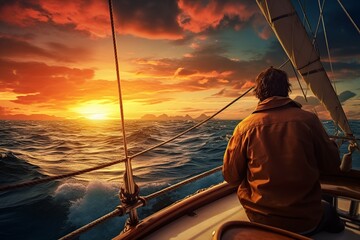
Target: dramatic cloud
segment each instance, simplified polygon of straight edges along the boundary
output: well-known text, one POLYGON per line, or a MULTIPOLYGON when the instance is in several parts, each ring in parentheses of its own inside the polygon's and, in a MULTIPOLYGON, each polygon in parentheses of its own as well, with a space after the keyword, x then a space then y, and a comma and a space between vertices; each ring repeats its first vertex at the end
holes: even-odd
POLYGON ((207 30, 209 28, 217 28, 223 26, 231 26, 238 30, 242 28, 246 23, 258 10, 254 2, 246 1, 225 1, 217 1, 213 0, 207 1, 201 1, 179 0, 179 7, 182 11, 178 18, 180 26, 186 30, 197 33, 207 30))
POLYGON ((84 97, 96 99, 97 97, 116 96, 116 82, 112 81, 96 80, 92 80, 94 73, 92 69, 85 69, 71 68, 60 66, 49 66, 43 63, 33 62, 22 63, 10 61, 0 60, 0 91, 8 92, 10 91, 20 95, 12 102, 23 104, 34 104, 47 103, 53 106, 74 102, 81 101, 84 97))
POLYGON ((32 26, 39 23, 46 23, 67 26, 72 26, 73 29, 80 31, 88 32, 92 37, 104 37, 107 35, 111 34, 110 22, 108 6, 106 1, 88 0, 77 1, 67 0, 60 1, 54 0, 38 0, 22 1, 19 0, 15 1, 9 1, 0 5, 0 21, 4 22, 8 24, 17 25, 23 27, 32 26))
POLYGON ((2 48, 1 57, 6 58, 21 58, 22 61, 27 58, 31 59, 36 58, 44 58, 51 59, 63 62, 73 62, 81 60, 88 59, 90 55, 90 50, 82 47, 70 47, 63 44, 52 42, 47 43, 46 48, 34 46, 30 41, 24 40, 18 38, 2 37, 0 35, 0 50, 2 48))
POLYGON ((304 106, 307 105, 316 106, 320 104, 320 102, 317 97, 311 96, 307 96, 306 99, 302 96, 297 96, 293 99, 302 105, 304 106))
MULTIPOLYGON (((151 39, 167 39, 172 40, 181 39, 185 39, 189 37, 188 33, 193 33, 198 34, 212 29, 231 28, 238 30, 251 25, 259 31, 259 35, 266 40, 269 36, 269 32, 264 19, 260 14, 255 2, 250 0, 244 1, 226 0, 218 1, 214 0, 206 1, 173 0, 163 1, 131 0, 133 1, 121 0, 113 2, 113 9, 116 20, 116 28, 119 33, 124 34, 129 34, 140 37, 151 39)), ((0 5, 0 21, 12 25, 23 27, 35 26, 37 24, 53 24, 59 26, 67 27, 77 31, 88 33, 91 37, 105 37, 111 34, 109 10, 107 1, 86 0, 76 1, 66 0, 62 1, 50 0, 17 0, 5 2, 0 5)))
POLYGON ((129 1, 125 0, 120 0, 115 3, 114 7, 116 14, 118 31, 123 34, 130 34, 136 36, 152 39, 179 39, 183 37, 183 31, 177 22, 176 16, 179 14, 179 9, 176 0, 160 1, 136 0, 129 1))
MULTIPOLYGON (((243 61, 232 59, 226 56, 228 50, 226 46, 215 44, 210 44, 197 47, 190 53, 191 57, 186 57, 175 59, 170 59, 166 58, 160 59, 136 59, 132 61, 139 74, 141 77, 150 79, 162 77, 166 79, 176 78, 173 83, 168 82, 165 84, 156 84, 158 90, 163 88, 176 89, 180 91, 198 91, 212 89, 225 89, 217 94, 219 96, 227 96, 229 97, 238 96, 240 90, 251 87, 257 74, 264 68, 264 62, 270 62, 276 65, 280 65, 282 59, 284 59, 284 55, 272 53, 265 54, 258 59, 243 61)), ((275 53, 275 50, 281 48, 279 44, 271 48, 275 53)))
POLYGON ((349 99, 350 99, 355 96, 357 95, 353 92, 349 91, 345 91, 341 93, 340 93, 338 97, 339 97, 340 102, 344 103, 346 101, 349 99))
MULTIPOLYGON (((179 96, 187 94, 205 99, 210 98, 234 97, 253 85, 256 75, 268 66, 278 67, 287 60, 286 56, 257 7, 255 1, 221 0, 194 1, 184 0, 150 1, 146 0, 121 0, 113 2, 117 31, 122 34, 118 39, 126 53, 120 53, 123 97, 138 106, 153 105, 174 101, 179 96), (234 37, 245 37, 240 42, 234 37)), ((92 99, 115 102, 117 98, 117 91, 116 81, 111 81, 114 62, 108 61, 108 56, 112 56, 111 47, 108 1, 86 0, 75 1, 37 0, 0 1, 0 26, 3 31, 0 34, 0 92, 6 93, 1 100, 14 106, 40 109, 68 109, 70 105, 81 104, 92 99)), ((348 35, 354 30, 350 23, 345 26, 339 24, 349 21, 344 14, 338 15, 330 8, 325 8, 332 17, 324 20, 332 25, 327 31, 334 72, 330 76, 342 87, 353 84, 360 76, 360 47, 347 41, 359 42, 359 34, 348 35)), ((348 106, 353 102, 348 100, 359 94, 357 87, 350 92, 344 92, 339 96, 342 102, 348 106)), ((318 99, 309 96, 307 103, 299 96, 295 99, 302 103, 309 110, 318 104, 318 99)), ((354 15, 360 3, 354 1, 345 5, 357 23, 360 15, 354 15)), ((20 113, 8 108, 1 108, 0 115, 13 115, 20 113)), ((322 54, 321 59, 325 62, 324 66, 328 71, 327 56, 322 54)), ((291 65, 287 64, 285 68, 293 80, 291 65)), ((321 27, 318 33, 318 41, 324 40, 321 27)), ((316 107, 316 111, 323 112, 322 107, 316 107)), ((327 50, 320 44, 319 51, 327 50)), ((197 108, 186 111, 198 112, 197 108)))
MULTIPOLYGON (((306 99, 302 96, 297 96, 293 99, 303 105, 307 105, 316 106, 320 104, 320 102, 317 97, 312 96, 308 96, 306 99)), ((345 91, 341 93, 338 96, 340 102, 343 103, 348 100, 352 98, 357 95, 353 92, 349 91, 345 91)))

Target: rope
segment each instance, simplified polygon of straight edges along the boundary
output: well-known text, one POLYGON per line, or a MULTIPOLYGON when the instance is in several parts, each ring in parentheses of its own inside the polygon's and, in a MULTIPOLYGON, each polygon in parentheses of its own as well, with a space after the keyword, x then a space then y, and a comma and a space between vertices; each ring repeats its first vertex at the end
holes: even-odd
MULTIPOLYGON (((323 14, 323 11, 321 11, 321 17, 322 25, 324 32, 325 43, 326 45, 328 56, 330 67, 331 71, 333 75, 333 79, 334 77, 334 73, 333 69, 332 60, 329 47, 328 39, 326 30, 325 25, 323 14)), ((332 80, 332 81, 334 88, 335 92, 337 92, 335 81, 332 80)), ((320 0, 318 0, 319 9, 321 7, 320 2, 320 0)), ((325 0, 324 0, 324 4, 325 2, 325 0)))
MULTIPOLYGON (((0 186, 0 192, 3 191, 12 190, 24 187, 28 187, 52 181, 66 178, 82 174, 114 165, 118 163, 124 162, 128 159, 124 158, 126 159, 117 160, 107 163, 103 164, 93 167, 81 170, 66 174, 49 177, 38 179, 31 181, 26 182, 17 184, 13 184, 2 186, 0 186)), ((232 101, 224 107, 218 111, 208 118, 188 129, 164 142, 161 143, 129 157, 131 159, 150 151, 158 147, 162 146, 196 128, 208 121, 220 113, 244 96, 254 88, 250 87, 248 90, 232 101)))
POLYGON ((250 87, 250 88, 238 97, 232 101, 224 107, 223 108, 219 110, 211 116, 195 125, 186 130, 167 140, 161 143, 142 151, 131 156, 130 157, 131 159, 148 152, 154 149, 164 145, 183 135, 196 128, 207 122, 223 111, 238 100, 244 96, 254 88, 255 87, 250 87))
POLYGON ((49 177, 38 179, 31 181, 26 182, 17 184, 13 184, 2 186, 0 186, 0 192, 3 191, 18 189, 18 188, 34 186, 40 184, 52 181, 66 178, 82 174, 96 170, 100 169, 117 164, 123 162, 127 159, 120 159, 122 160, 117 160, 107 163, 103 164, 93 167, 81 170, 66 174, 49 177))
MULTIPOLYGON (((131 163, 131 159, 128 156, 127 142, 126 137, 124 117, 122 96, 120 76, 119 70, 119 66, 117 52, 116 35, 115 31, 115 27, 112 8, 112 2, 113 1, 109 0, 109 8, 111 25, 113 44, 116 69, 117 82, 118 90, 119 105, 120 109, 121 121, 123 137, 123 142, 126 160, 125 163, 125 170, 126 174, 124 181, 125 179, 125 189, 127 193, 134 194, 135 192, 135 184, 133 179, 133 175, 131 163)), ((137 216, 136 209, 134 209, 134 210, 130 212, 130 218, 132 222, 137 222, 138 217, 137 216)))
POLYGON ((292 68, 295 75, 298 83, 303 95, 306 102, 308 102, 307 96, 306 95, 302 86, 299 78, 295 68, 291 62, 291 64, 292 68))
POLYGON ((287 60, 279 66, 279 69, 282 69, 290 60, 290 58, 287 58, 287 60))
POLYGON ((146 201, 159 196, 160 195, 178 188, 186 184, 197 180, 201 178, 212 174, 222 169, 222 166, 218 166, 220 167, 217 167, 208 171, 195 176, 187 179, 183 181, 166 188, 154 193, 148 195, 144 197, 146 201))
POLYGON ((141 199, 132 205, 127 205, 117 207, 116 209, 109 213, 74 231, 66 235, 58 240, 65 240, 72 239, 85 232, 106 221, 111 218, 118 216, 123 216, 129 211, 136 209, 137 207, 144 206, 147 201, 160 195, 180 187, 188 183, 192 182, 201 178, 212 174, 222 169, 222 166, 220 166, 203 173, 202 173, 191 178, 187 179, 172 186, 161 190, 152 194, 148 195, 143 198, 139 198, 141 199))
POLYGON ((345 13, 356 29, 360 34, 360 30, 359 28, 351 17, 349 13, 347 11, 343 5, 340 0, 338 0, 338 2, 343 10, 344 10, 345 13))
POLYGON ((322 5, 319 10, 320 12, 319 17, 316 28, 314 33, 313 40, 313 45, 315 44, 316 40, 316 36, 320 26, 321 16, 322 18, 322 13, 325 1, 326 0, 324 0, 322 5))
POLYGON ((306 101, 307 103, 308 101, 306 95, 301 84, 298 76, 296 72, 296 70, 294 66, 290 60, 290 59, 289 57, 286 61, 279 66, 279 69, 283 68, 288 62, 290 62, 293 70, 296 77, 301 90, 306 101))
POLYGON ((333 135, 329 135, 329 138, 339 139, 356 141, 360 141, 360 138, 351 137, 347 136, 341 136, 333 135))
POLYGON ((59 240, 65 240, 72 239, 81 234, 87 231, 104 222, 111 218, 118 216, 121 216, 125 214, 123 209, 119 208, 118 208, 107 214, 80 228, 60 238, 59 240))
POLYGON ((298 3, 300 7, 304 17, 304 19, 308 27, 310 32, 312 33, 312 29, 308 19, 308 17, 304 8, 300 0, 298 0, 298 3))
POLYGON ((118 95, 121 119, 121 123, 123 136, 123 143, 124 147, 125 157, 128 158, 128 153, 126 137, 125 126, 123 108, 123 104, 121 86, 120 75, 119 70, 119 66, 117 52, 116 36, 115 31, 113 16, 112 8, 112 4, 111 0, 109 0, 109 8, 111 25, 112 35, 113 44, 114 50, 114 54, 116 69, 117 82, 118 90, 118 95))

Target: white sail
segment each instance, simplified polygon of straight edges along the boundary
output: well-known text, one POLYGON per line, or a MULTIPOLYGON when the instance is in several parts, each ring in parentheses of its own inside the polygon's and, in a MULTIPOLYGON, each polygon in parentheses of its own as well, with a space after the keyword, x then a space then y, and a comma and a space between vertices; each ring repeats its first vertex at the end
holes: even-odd
POLYGON ((257 0, 258 5, 268 22, 286 53, 295 68, 303 78, 314 94, 328 110, 335 123, 348 135, 352 134, 348 121, 337 95, 320 60, 320 58, 312 43, 293 6, 290 0, 257 0))

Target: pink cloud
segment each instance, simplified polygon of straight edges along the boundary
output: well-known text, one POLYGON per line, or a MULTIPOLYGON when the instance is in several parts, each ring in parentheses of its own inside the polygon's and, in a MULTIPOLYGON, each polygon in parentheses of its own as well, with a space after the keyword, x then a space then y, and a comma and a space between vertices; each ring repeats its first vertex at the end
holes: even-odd
MULTIPOLYGON (((10 24, 17 25, 23 27, 36 24, 36 23, 41 22, 45 22, 49 21, 49 18, 45 13, 38 9, 32 8, 31 5, 26 5, 21 3, 21 1, 14 1, 7 5, 3 5, 0 9, 0 21, 2 21, 10 24)), ((34 1, 30 1, 28 2, 34 3, 34 1)))
POLYGON ((23 27, 32 26, 39 23, 46 23, 60 25, 71 25, 75 30, 88 32, 93 37, 104 37, 111 34, 110 21, 107 1, 87 0, 78 1, 66 0, 61 1, 53 0, 32 0, 28 1, 16 1, 8 3, 0 8, 0 20, 6 23, 23 27))
POLYGON ((93 80, 94 75, 94 71, 90 69, 71 68, 62 66, 50 66, 43 63, 33 62, 19 62, 0 60, 0 91, 12 92, 20 95, 12 102, 23 104, 31 104, 48 103, 51 105, 58 105, 77 102, 83 99, 100 99, 104 96, 116 96, 116 81, 93 80))
MULTIPOLYGON (((253 2, 249 1, 243 1, 221 0, 223 1, 210 0, 204 4, 203 1, 171 0, 165 2, 159 1, 136 0, 130 1, 120 0, 113 3, 113 9, 117 31, 123 34, 129 34, 140 37, 151 39, 168 39, 173 40, 184 39, 186 32, 199 33, 211 28, 214 29, 220 26, 229 26, 237 30, 241 29, 252 17, 258 11, 253 2)), ((93 37, 105 37, 111 34, 109 10, 107 1, 89 0, 74 1, 70 0, 31 0, 27 1, 15 0, 17 1, 7 3, 0 7, 0 20, 6 23, 23 27, 32 26, 38 23, 43 23, 52 24, 69 27, 75 30, 88 33, 93 37)))
POLYGON ((107 1, 89 0, 78 1, 68 0, 56 1, 58 0, 39 0, 39 3, 44 10, 50 14, 51 21, 61 25, 74 24, 76 30, 84 31, 89 32, 92 36, 97 37, 105 37, 111 33, 109 12, 108 7, 107 1))
POLYGON ((234 27, 237 30, 241 29, 246 21, 248 21, 257 11, 253 4, 248 3, 239 1, 220 1, 212 0, 208 1, 204 6, 204 1, 198 1, 180 0, 178 4, 182 12, 178 17, 178 21, 180 26, 184 29, 193 32, 197 33, 201 32, 210 28, 216 28, 223 24, 227 25, 233 20, 235 20, 234 27))

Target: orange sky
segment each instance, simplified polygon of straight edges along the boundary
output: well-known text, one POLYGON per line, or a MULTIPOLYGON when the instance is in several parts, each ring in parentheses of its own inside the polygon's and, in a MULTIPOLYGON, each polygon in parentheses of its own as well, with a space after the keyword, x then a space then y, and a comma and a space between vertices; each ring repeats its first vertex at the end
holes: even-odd
MULTIPOLYGON (((121 1, 114 1, 121 82, 126 119, 139 118, 146 114, 188 115, 196 117, 203 113, 210 115, 238 96, 253 84, 255 76, 270 65, 279 66, 286 60, 285 56, 254 1, 215 0, 203 1, 174 0, 162 1, 121 1)), ((88 118, 92 119, 119 118, 119 109, 114 57, 107 1, 89 0, 75 1, 35 0, 9 1, 0 2, 0 119, 37 119, 88 118)), ((345 110, 351 119, 359 119, 360 69, 359 65, 360 45, 360 36, 339 7, 333 3, 325 7, 332 17, 325 20, 332 26, 327 33, 333 61, 333 76, 345 110)), ((242 119, 255 108, 257 101, 253 95, 249 94, 218 117, 226 119, 242 119)), ((304 108, 313 111, 315 102, 311 97, 309 103, 304 102, 299 86, 289 66, 286 66, 294 88, 291 96, 304 104, 304 108)), ((344 5, 359 25, 359 1, 344 5)), ((315 111, 323 118, 328 118, 328 114, 318 105, 315 111)))

